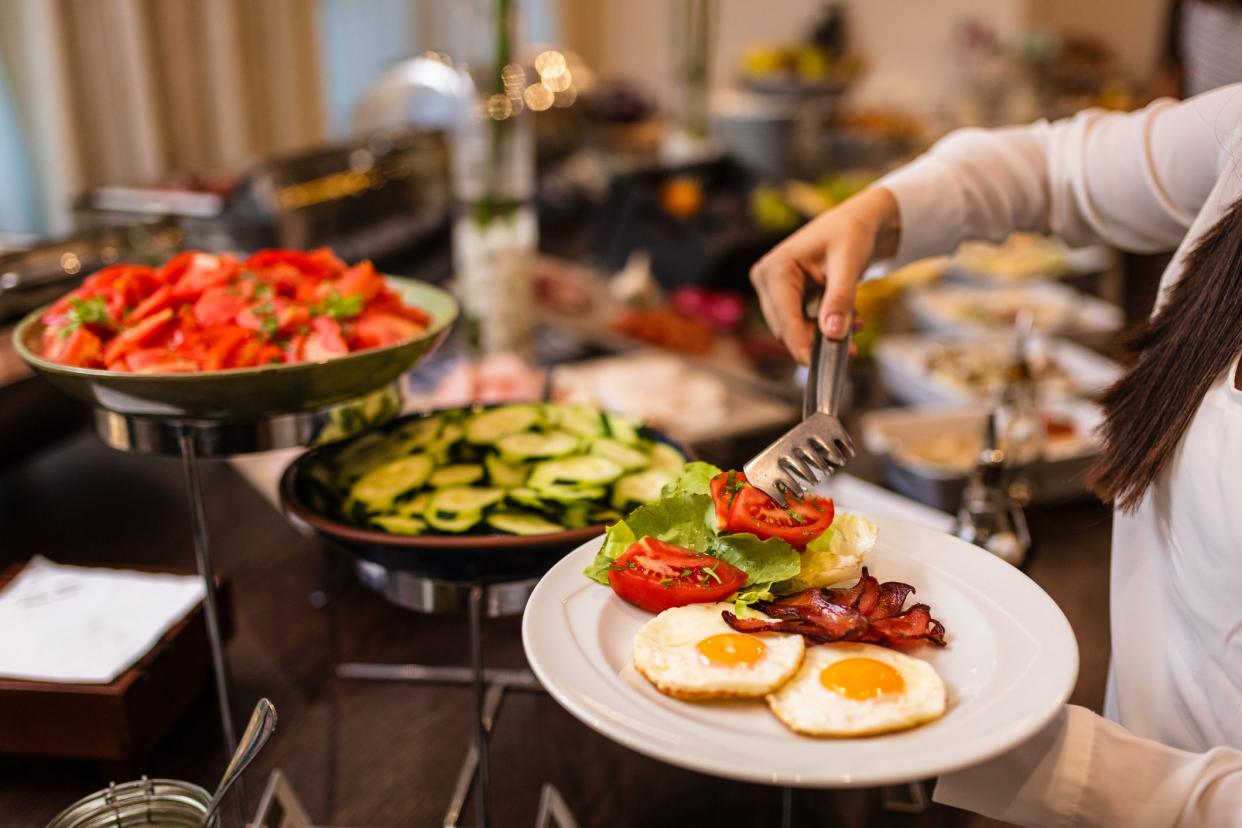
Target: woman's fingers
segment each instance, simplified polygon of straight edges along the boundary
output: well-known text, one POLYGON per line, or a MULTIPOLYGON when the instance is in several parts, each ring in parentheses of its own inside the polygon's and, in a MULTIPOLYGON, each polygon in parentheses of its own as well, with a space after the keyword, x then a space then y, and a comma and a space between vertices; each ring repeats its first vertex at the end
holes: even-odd
POLYGON ((826 288, 820 307, 818 317, 820 328, 826 336, 837 340, 844 337, 851 331, 855 288, 870 255, 870 250, 850 235, 843 235, 836 243, 829 246, 825 262, 826 288))
POLYGON ((813 269, 804 270, 794 259, 778 256, 769 256, 760 261, 752 270, 751 278, 757 290, 763 314, 773 332, 785 345, 794 357, 802 362, 809 362, 814 326, 806 318, 804 308, 805 285, 808 275, 818 281, 821 275, 813 269))

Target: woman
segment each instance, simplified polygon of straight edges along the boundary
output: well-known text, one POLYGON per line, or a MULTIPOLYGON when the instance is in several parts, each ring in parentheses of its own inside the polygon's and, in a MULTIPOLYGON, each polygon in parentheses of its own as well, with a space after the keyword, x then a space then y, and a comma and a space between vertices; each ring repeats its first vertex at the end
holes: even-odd
POLYGON ((1095 492, 1115 506, 1111 585, 1112 664, 1104 718, 1070 705, 1032 741, 986 764, 940 779, 937 800, 1022 825, 1181 826, 1242 826, 1242 374, 1237 363, 1242 347, 1242 85, 1232 85, 1181 103, 1162 100, 1135 114, 1086 111, 1066 121, 990 131, 966 129, 952 134, 915 162, 809 224, 773 249, 751 271, 767 321, 796 357, 807 360, 814 327, 802 317, 802 295, 807 278, 826 285, 817 323, 829 337, 845 333, 856 282, 870 260, 891 258, 900 262, 951 251, 965 238, 1002 241, 1013 229, 1053 233, 1074 246, 1102 242, 1140 253, 1178 248, 1163 278, 1156 314, 1133 341, 1137 363, 1104 397, 1103 451, 1090 479, 1095 492))

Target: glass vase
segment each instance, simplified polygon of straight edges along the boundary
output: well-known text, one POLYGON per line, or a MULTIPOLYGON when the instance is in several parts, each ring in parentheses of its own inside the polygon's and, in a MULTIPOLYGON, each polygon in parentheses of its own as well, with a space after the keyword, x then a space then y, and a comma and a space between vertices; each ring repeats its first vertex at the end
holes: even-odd
POLYGON ((507 352, 528 353, 534 326, 533 266, 538 243, 538 229, 535 205, 535 151, 532 115, 524 101, 528 78, 518 58, 517 11, 515 0, 471 0, 477 25, 468 65, 462 71, 466 97, 453 148, 453 185, 457 208, 453 234, 453 257, 457 289, 471 346, 478 355, 507 352), (479 37, 486 36, 487 48, 480 48, 479 37))

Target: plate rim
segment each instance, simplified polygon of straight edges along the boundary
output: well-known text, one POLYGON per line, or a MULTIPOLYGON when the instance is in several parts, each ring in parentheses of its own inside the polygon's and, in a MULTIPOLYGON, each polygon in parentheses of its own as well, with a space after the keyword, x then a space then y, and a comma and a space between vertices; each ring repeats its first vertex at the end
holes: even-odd
MULTIPOLYGON (((1049 696, 1042 709, 1032 717, 1011 720, 1012 727, 994 731, 997 735, 987 746, 910 777, 907 773, 830 773, 786 772, 765 765, 763 774, 756 773, 749 764, 714 763, 663 752, 663 747, 587 709, 574 695, 576 677, 556 678, 538 655, 539 645, 532 646, 539 613, 563 605, 576 591, 553 594, 568 568, 589 587, 580 572, 585 555, 593 555, 603 538, 585 542, 554 565, 539 581, 527 604, 522 621, 523 648, 530 667, 546 691, 575 718, 608 739, 656 760, 712 776, 751 783, 813 788, 851 788, 899 784, 933 777, 983 763, 1028 739, 1047 725, 1070 697, 1076 685, 1080 667, 1080 655, 1076 636, 1063 611, 1045 590, 1024 573, 985 551, 953 536, 904 519, 877 516, 872 518, 879 526, 894 525, 937 536, 972 551, 972 558, 996 572, 1007 570, 1025 583, 1031 597, 1043 603, 1053 624, 1041 623, 1033 637, 1050 643, 1049 653, 1065 652, 1063 657, 1054 655, 1064 674, 1061 688, 1049 696)), ((808 738, 789 733, 790 740, 800 741, 808 738)))

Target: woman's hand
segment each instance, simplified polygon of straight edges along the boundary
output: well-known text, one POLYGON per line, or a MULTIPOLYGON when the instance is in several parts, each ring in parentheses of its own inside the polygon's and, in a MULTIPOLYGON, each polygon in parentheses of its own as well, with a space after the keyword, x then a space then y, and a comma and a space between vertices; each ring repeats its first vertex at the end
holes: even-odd
POLYGON ((809 363, 815 325, 805 319, 804 306, 805 285, 808 278, 824 286, 825 290, 818 314, 818 325, 827 337, 839 339, 849 331, 856 283, 872 259, 887 258, 895 253, 899 231, 899 215, 896 201, 891 192, 881 187, 873 187, 828 210, 773 248, 751 269, 750 278, 757 290, 763 314, 773 332, 800 362, 809 363))

